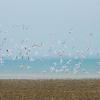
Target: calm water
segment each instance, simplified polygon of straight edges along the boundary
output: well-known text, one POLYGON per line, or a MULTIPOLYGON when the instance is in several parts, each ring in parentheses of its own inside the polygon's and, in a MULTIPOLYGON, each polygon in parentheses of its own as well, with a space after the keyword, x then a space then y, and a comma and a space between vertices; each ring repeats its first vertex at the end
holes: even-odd
POLYGON ((47 58, 36 58, 28 60, 26 59, 4 59, 4 60, 0 66, 0 74, 3 75, 27 75, 25 76, 30 75, 37 74, 38 76, 41 72, 41 75, 45 74, 54 75, 53 78, 56 75, 62 75, 62 77, 65 75, 87 75, 85 76, 92 75, 99 75, 100 70, 100 66, 99 63, 100 59, 98 58, 93 58, 81 59, 77 59, 64 57, 58 58, 54 57, 51 57, 47 58))

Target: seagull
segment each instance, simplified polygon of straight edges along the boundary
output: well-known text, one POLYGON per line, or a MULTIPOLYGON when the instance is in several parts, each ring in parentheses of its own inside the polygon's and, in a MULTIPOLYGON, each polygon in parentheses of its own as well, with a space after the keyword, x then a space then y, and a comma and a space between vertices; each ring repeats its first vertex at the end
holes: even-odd
POLYGON ((40 44, 36 43, 35 42, 32 46, 33 48, 38 47, 42 47, 43 45, 42 41, 40 44))
POLYGON ((65 52, 63 51, 65 50, 61 50, 56 52, 58 56, 63 56, 65 52))

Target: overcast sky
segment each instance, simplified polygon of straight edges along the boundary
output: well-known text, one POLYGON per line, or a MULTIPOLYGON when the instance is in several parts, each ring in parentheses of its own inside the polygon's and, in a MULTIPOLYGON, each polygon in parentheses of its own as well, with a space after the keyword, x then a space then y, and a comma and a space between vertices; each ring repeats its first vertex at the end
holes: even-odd
POLYGON ((0 0, 0 25, 2 26, 1 29, 5 26, 7 25, 10 26, 18 24, 21 24, 30 25, 31 28, 32 29, 27 32, 23 32, 18 30, 15 31, 14 32, 12 28, 8 29, 9 30, 8 34, 0 34, 2 37, 14 38, 16 42, 22 39, 28 38, 33 40, 35 41, 39 41, 50 42, 52 45, 53 40, 63 40, 70 41, 71 36, 73 38, 74 38, 74 42, 68 42, 68 45, 76 45, 80 47, 89 45, 90 41, 89 43, 90 36, 89 38, 89 33, 93 33, 92 43, 92 47, 98 50, 99 49, 100 49, 99 43, 100 41, 100 0, 0 0), (68 37, 68 30, 69 32, 71 28, 72 29, 72 33, 70 37, 69 35, 68 37))

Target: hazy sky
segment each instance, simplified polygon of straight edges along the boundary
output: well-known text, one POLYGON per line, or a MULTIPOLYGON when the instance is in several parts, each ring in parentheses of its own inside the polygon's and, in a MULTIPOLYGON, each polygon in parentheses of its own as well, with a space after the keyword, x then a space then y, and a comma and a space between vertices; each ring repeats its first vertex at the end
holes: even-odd
POLYGON ((96 49, 100 49, 99 43, 100 41, 100 0, 0 0, 0 19, 1 29, 5 26, 7 25, 10 26, 18 24, 23 25, 21 24, 30 25, 32 29, 27 32, 22 32, 18 30, 14 31, 12 30, 14 29, 10 28, 8 34, 0 34, 2 37, 8 36, 6 37, 10 38, 14 38, 16 42, 22 39, 27 38, 31 39, 35 41, 46 41, 51 43, 52 45, 53 40, 63 40, 70 41, 70 39, 71 37, 75 39, 77 39, 72 42, 68 42, 69 45, 76 44, 81 47, 83 45, 89 45, 89 41, 90 37, 89 38, 89 33, 93 33, 92 43, 93 41, 92 47, 94 47, 96 49), (72 27, 72 32, 71 36, 68 37, 68 32, 72 27))

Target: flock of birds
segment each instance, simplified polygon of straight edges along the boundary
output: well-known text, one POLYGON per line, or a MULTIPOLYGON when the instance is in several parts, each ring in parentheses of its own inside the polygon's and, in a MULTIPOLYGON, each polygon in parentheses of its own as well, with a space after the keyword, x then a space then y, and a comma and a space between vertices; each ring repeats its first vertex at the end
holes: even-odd
MULTIPOLYGON (((41 52, 44 47, 46 49, 45 43, 43 42, 38 43, 36 42, 32 42, 32 40, 30 45, 29 43, 30 39, 26 39, 22 40, 19 44, 14 44, 14 48, 12 45, 12 48, 9 48, 9 41, 11 40, 6 37, 3 37, 2 39, 2 34, 6 33, 8 32, 9 35, 9 32, 8 31, 2 30, 0 30, 0 39, 1 37, 0 42, 0 65, 5 63, 4 62, 5 57, 9 57, 13 60, 25 60, 25 59, 29 61, 35 61, 35 57, 41 56, 40 55, 39 49, 41 52)), ((56 45, 62 46, 62 48, 63 49, 61 49, 53 48, 56 46, 49 46, 47 49, 47 54, 43 54, 41 58, 42 59, 43 57, 47 57, 51 56, 50 54, 54 55, 55 56, 59 57, 59 63, 63 66, 57 67, 57 62, 54 62, 50 68, 49 67, 49 72, 57 73, 61 72, 59 73, 68 73, 69 71, 69 65, 71 64, 72 60, 71 58, 72 54, 70 53, 66 53, 66 49, 65 51, 63 48, 66 47, 67 40, 65 41, 66 40, 62 41, 64 40, 60 40, 56 42, 56 45), (70 59, 66 61, 66 63, 67 64, 63 65, 63 58, 64 56, 68 56, 70 59)), ((85 51, 81 50, 77 50, 76 53, 76 57, 75 55, 74 59, 80 59, 80 62, 79 62, 74 65, 75 67, 73 69, 73 73, 76 74, 80 71, 82 63, 82 60, 86 59, 88 54, 86 53, 90 53, 90 49, 92 48, 87 47, 85 51)), ((19 30, 19 29, 24 31, 22 32, 29 31, 31 29, 29 25, 24 25, 24 24, 22 25, 14 25, 11 27, 18 30, 19 30)), ((31 69, 32 66, 30 66, 25 64, 21 64, 19 67, 22 69, 26 70, 31 69)), ((87 70, 83 69, 82 70, 83 72, 88 74, 89 72, 87 70)), ((71 28, 68 33, 70 35, 71 35, 73 30, 71 28)), ((96 51, 95 54, 100 55, 100 51, 96 51)), ((93 37, 93 33, 89 33, 89 36, 92 37, 93 37)), ((100 66, 100 62, 96 62, 96 65, 99 66, 100 66)), ((72 48, 75 48, 75 46, 72 46, 72 48)), ((43 72, 47 72, 45 69, 43 72)))

